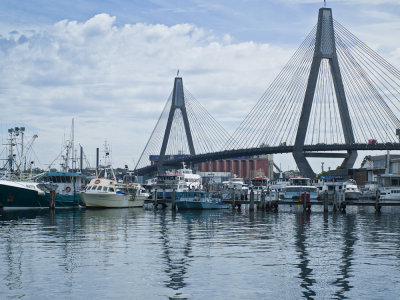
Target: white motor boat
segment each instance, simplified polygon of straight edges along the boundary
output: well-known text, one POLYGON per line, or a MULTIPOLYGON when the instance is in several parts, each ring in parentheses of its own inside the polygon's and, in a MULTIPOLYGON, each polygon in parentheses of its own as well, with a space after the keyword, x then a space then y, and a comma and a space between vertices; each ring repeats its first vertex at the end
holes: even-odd
POLYGON ((392 201, 396 202, 400 201, 400 175, 396 174, 383 174, 385 175, 381 175, 377 178, 378 180, 379 187, 378 189, 381 201, 392 201))
POLYGON ((145 198, 146 199, 150 196, 141 185, 137 183, 126 184, 117 182, 115 175, 111 167, 104 170, 104 177, 92 179, 84 191, 82 191, 79 195, 85 207, 123 208, 130 207, 143 207, 145 198))
POLYGON ((352 179, 350 179, 344 182, 343 183, 343 189, 346 201, 347 200, 359 200, 362 194, 358 187, 356 182, 352 179))
POLYGON ((200 175, 194 174, 192 170, 188 168, 181 168, 183 169, 173 170, 167 171, 165 174, 157 176, 156 181, 151 185, 151 189, 153 193, 157 190, 157 198, 163 198, 170 199, 172 196, 172 192, 175 190, 177 197, 180 197, 183 192, 187 192, 190 190, 198 190, 202 188, 202 179, 200 175))
POLYGON ((225 188, 238 190, 243 191, 247 193, 248 191, 248 185, 244 183, 244 182, 243 178, 239 178, 235 176, 236 177, 232 177, 229 181, 225 181, 221 183, 225 186, 225 188))
POLYGON ((304 194, 308 198, 307 201, 318 201, 318 188, 312 185, 310 178, 291 178, 289 185, 286 186, 283 191, 283 194, 280 196, 283 201, 296 201, 301 200, 304 194))
POLYGON ((362 194, 361 190, 358 188, 357 183, 352 179, 348 179, 350 180, 342 181, 336 181, 332 180, 328 181, 322 181, 324 182, 318 184, 320 184, 320 193, 322 194, 326 193, 329 195, 340 194, 344 194, 345 199, 348 200, 359 200, 362 194))

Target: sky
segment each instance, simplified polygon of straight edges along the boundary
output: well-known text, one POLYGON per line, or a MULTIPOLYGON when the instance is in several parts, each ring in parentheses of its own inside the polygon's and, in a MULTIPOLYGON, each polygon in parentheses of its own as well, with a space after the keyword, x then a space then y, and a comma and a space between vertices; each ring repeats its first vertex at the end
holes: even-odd
MULTIPOLYGON (((307 0, 169 0, 142 0, 64 1, 36 0, 0 1, 0 101, 2 116, 0 120, 0 136, 4 145, 7 139, 7 128, 26 126, 26 137, 38 136, 34 143, 35 165, 46 169, 62 151, 63 141, 69 138, 72 119, 75 125, 75 143, 82 145, 91 166, 95 166, 95 150, 102 147, 105 141, 110 145, 113 165, 118 168, 126 165, 133 169, 172 90, 174 78, 179 68, 185 87, 231 134, 261 96, 317 22, 318 9, 324 5, 323 1, 307 0)), ((332 8, 334 18, 398 69, 400 64, 400 0, 327 0, 327 6, 332 8)), ((274 155, 275 162, 284 169, 296 169, 291 155, 274 155)), ((341 161, 325 158, 324 168, 335 168, 341 161)), ((313 159, 311 164, 316 172, 320 172, 321 160, 313 159)), ((363 156, 362 152, 355 165, 359 166, 363 156)), ((52 167, 59 167, 57 159, 52 167)))

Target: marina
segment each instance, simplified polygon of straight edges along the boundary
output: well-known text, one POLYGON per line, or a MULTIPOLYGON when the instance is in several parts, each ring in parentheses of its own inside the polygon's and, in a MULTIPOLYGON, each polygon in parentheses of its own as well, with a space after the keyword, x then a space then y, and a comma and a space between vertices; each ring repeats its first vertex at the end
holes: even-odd
MULTIPOLYGON (((306 14, 298 8, 315 3, 291 3, 291 17, 299 28, 290 28, 282 12, 271 14, 272 6, 268 2, 211 5, 197 2, 165 3, 150 1, 117 4, 106 2, 79 7, 79 16, 66 3, 53 26, 28 29, 18 26, 0 35, 0 51, 3 63, 2 97, 5 119, 0 127, 3 143, 0 157, 0 299, 394 299, 400 294, 400 71, 388 61, 396 60, 396 39, 384 39, 381 27, 396 22, 385 18, 395 13, 394 4, 341 4, 335 1, 344 20, 351 14, 350 24, 374 45, 372 49, 335 19, 332 10, 324 0, 314 17, 316 22, 297 49, 284 36, 290 32, 293 38, 309 20, 295 19, 306 14), (259 83, 267 77, 270 85, 256 102, 251 100, 259 83), (261 41, 239 37, 241 31, 248 35, 250 31, 260 31, 255 35, 270 37, 261 41), (237 30, 236 34, 216 31, 226 23, 237 30), (96 15, 82 22, 91 6, 95 7, 96 15), (105 10, 123 14, 125 20, 101 11, 105 10), (374 26, 357 20, 378 18, 374 26), (260 6, 251 14, 244 13, 248 6, 260 6), (67 118, 72 118, 70 131, 64 128, 67 118), (189 87, 203 98, 200 102, 189 91, 189 87), (200 27, 197 22, 215 23, 210 27, 200 27), (389 53, 389 60, 380 56, 380 50, 389 53), (80 119, 77 133, 73 114, 80 119), (376 8, 388 5, 386 14, 376 8), (260 72, 264 78, 253 77, 252 72, 260 72), (133 25, 127 16, 139 21, 133 25), (259 18, 265 22, 256 28, 259 18), (160 23, 161 15, 169 15, 160 23)), ((8 9, 3 13, 27 24, 46 23, 46 15, 20 19, 8 9)), ((33 10, 30 4, 22 9, 16 2, 19 13, 33 10)))

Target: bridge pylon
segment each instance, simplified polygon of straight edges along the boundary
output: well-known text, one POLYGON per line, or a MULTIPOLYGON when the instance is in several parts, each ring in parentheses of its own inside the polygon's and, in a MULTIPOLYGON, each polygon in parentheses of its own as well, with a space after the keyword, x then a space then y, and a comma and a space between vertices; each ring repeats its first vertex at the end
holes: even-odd
POLYGON ((345 153, 306 153, 304 150, 304 145, 317 83, 322 59, 328 60, 329 64, 336 96, 345 143, 350 145, 355 143, 353 130, 344 88, 340 68, 336 51, 335 35, 333 23, 332 10, 324 7, 319 9, 319 14, 316 35, 314 53, 309 75, 297 132, 293 152, 293 156, 302 175, 311 178, 315 177, 315 174, 306 158, 307 157, 345 157, 341 165, 346 168, 352 168, 357 157, 357 152, 354 150, 349 150, 345 153))
POLYGON ((184 127, 189 149, 190 155, 195 155, 195 150, 189 122, 186 108, 185 103, 183 85, 182 77, 175 77, 173 92, 172 97, 172 101, 165 130, 161 148, 159 158, 157 164, 157 169, 159 174, 163 174, 165 170, 164 169, 164 164, 165 156, 170 134, 175 112, 178 108, 181 111, 183 122, 184 127))

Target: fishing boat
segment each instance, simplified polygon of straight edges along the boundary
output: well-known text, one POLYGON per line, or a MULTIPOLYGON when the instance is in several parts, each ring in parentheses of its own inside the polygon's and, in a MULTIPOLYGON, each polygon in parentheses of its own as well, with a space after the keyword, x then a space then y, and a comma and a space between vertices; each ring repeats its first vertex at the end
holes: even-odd
MULTIPOLYGON (((74 156, 75 151, 74 146, 74 119, 72 119, 70 139, 64 140, 64 144, 61 151, 49 166, 49 170, 60 157, 60 167, 61 171, 47 172, 42 173, 33 177, 33 181, 40 183, 39 186, 45 193, 45 200, 48 204, 45 206, 64 207, 77 207, 82 204, 80 200, 79 193, 84 190, 89 181, 87 176, 78 171, 77 164, 78 158, 74 156)), ((83 163, 83 150, 81 146, 80 169, 82 169, 83 163)))
POLYGON ((54 203, 55 207, 77 207, 82 204, 80 200, 79 193, 85 189, 89 181, 86 175, 80 173, 74 172, 46 172, 34 177, 35 181, 39 183, 39 187, 45 192, 45 200, 48 206, 50 205, 51 197, 51 192, 54 191, 55 193, 54 203))
POLYGON ((45 192, 40 188, 38 183, 30 181, 26 181, 5 179, 0 179, 0 208, 4 209, 13 208, 47 208, 48 205, 45 199, 45 192))
MULTIPOLYGON (((25 127, 16 127, 8 129, 9 139, 7 144, 8 148, 8 153, 5 164, 2 168, 4 172, 2 177, 0 179, 0 208, 4 209, 15 208, 44 208, 48 206, 45 200, 45 192, 40 188, 38 183, 34 182, 31 178, 31 174, 27 171, 27 162, 32 161, 28 158, 31 153, 33 143, 38 136, 36 134, 32 137, 31 141, 24 145, 24 141, 25 127)), ((32 166, 28 169, 32 170, 32 166)))
POLYGON ((180 197, 176 201, 176 206, 178 210, 197 209, 203 210, 210 209, 230 209, 230 204, 224 204, 219 198, 213 197, 211 193, 203 191, 196 191, 194 192, 183 192, 180 197))
POLYGON ((107 167, 101 172, 102 176, 92 179, 85 189, 81 192, 79 194, 84 206, 90 208, 118 208, 139 207, 143 207, 145 198, 146 199, 150 196, 139 183, 131 183, 127 184, 122 182, 117 182, 114 171, 111 167, 107 167))

